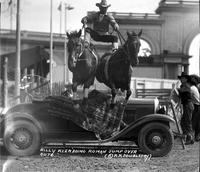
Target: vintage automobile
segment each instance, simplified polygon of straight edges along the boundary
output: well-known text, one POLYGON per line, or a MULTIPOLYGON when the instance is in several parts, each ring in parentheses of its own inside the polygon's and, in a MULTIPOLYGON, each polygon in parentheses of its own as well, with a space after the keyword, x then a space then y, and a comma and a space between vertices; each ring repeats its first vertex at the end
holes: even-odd
POLYGON ((174 140, 173 132, 170 128, 170 123, 174 122, 172 117, 164 113, 160 113, 160 105, 158 99, 154 99, 130 98, 126 107, 123 118, 124 122, 129 125, 122 129, 115 135, 109 138, 102 140, 98 140, 94 133, 95 132, 88 131, 77 125, 63 115, 53 114, 48 112, 46 104, 41 101, 33 101, 32 103, 20 104, 11 108, 5 113, 1 115, 0 122, 0 139, 6 149, 11 155, 22 156, 27 156, 35 153, 44 145, 51 143, 64 143, 69 145, 74 143, 82 145, 90 143, 90 145, 95 144, 114 143, 120 141, 128 141, 139 146, 143 153, 150 154, 155 157, 164 156, 170 152, 173 146, 174 140))

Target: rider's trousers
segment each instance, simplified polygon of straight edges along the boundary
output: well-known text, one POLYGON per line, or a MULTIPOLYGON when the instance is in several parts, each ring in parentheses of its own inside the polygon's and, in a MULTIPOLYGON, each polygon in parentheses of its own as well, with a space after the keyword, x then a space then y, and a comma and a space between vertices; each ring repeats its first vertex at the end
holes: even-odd
POLYGON ((88 44, 89 46, 91 38, 95 41, 104 42, 111 42, 113 47, 113 49, 118 49, 118 37, 114 35, 101 35, 97 32, 93 30, 90 28, 86 28, 85 33, 85 38, 84 36, 85 42, 85 44, 88 44))

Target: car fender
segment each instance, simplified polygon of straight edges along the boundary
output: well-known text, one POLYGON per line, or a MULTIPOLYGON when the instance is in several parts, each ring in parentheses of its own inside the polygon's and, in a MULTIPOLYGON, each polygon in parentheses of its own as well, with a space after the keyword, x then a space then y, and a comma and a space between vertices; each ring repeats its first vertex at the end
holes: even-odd
POLYGON ((9 109, 6 113, 6 115, 14 112, 24 112, 30 114, 31 114, 36 111, 41 110, 39 109, 45 108, 45 103, 44 105, 41 101, 41 103, 29 103, 19 104, 9 109))
POLYGON ((140 118, 134 122, 129 125, 132 129, 132 127, 135 128, 133 127, 138 126, 148 122, 153 122, 157 121, 166 122, 175 122, 175 121, 171 116, 162 114, 150 114, 145 116, 141 118, 140 118))
POLYGON ((133 130, 138 131, 134 129, 139 129, 137 128, 141 127, 147 123, 154 122, 159 122, 164 123, 168 122, 166 123, 172 122, 174 123, 175 122, 173 118, 171 116, 162 114, 151 114, 147 115, 131 123, 126 127, 122 130, 121 131, 120 133, 116 135, 114 139, 116 139, 124 135, 133 130))
POLYGON ((0 126, 4 126, 5 129, 5 123, 8 122, 13 121, 13 122, 17 120, 21 120, 24 119, 30 121, 39 129, 40 133, 41 134, 42 134, 44 130, 43 131, 43 127, 35 117, 28 113, 22 112, 14 112, 6 114, 4 119, 1 124, 4 124, 0 126))

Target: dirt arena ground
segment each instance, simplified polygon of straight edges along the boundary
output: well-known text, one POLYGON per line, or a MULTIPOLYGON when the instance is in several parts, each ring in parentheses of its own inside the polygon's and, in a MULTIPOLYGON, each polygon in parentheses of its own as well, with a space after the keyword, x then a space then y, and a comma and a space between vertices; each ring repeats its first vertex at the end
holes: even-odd
POLYGON ((144 157, 120 158, 121 157, 115 158, 94 155, 78 155, 74 154, 74 155, 65 154, 64 156, 58 155, 50 157, 38 155, 27 157, 20 157, 8 156, 6 152, 1 147, 1 154, 0 171, 13 172, 72 172, 70 171, 78 172, 95 171, 102 172, 106 171, 113 172, 111 171, 124 172, 199 172, 199 160, 200 148, 199 143, 195 142, 195 144, 186 146, 185 151, 182 147, 179 139, 176 139, 173 149, 167 156, 163 157, 145 159, 144 157))

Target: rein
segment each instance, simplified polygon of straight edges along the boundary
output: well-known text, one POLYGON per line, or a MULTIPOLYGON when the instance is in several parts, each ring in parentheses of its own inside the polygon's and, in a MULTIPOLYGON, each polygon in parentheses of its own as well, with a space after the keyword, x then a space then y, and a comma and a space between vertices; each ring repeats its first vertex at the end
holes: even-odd
POLYGON ((119 31, 116 31, 120 40, 121 45, 122 43, 122 38, 125 43, 126 41, 122 35, 119 31))
POLYGON ((127 50, 125 49, 124 45, 125 46, 126 46, 126 42, 127 43, 123 36, 122 35, 119 31, 116 31, 120 40, 121 46, 122 44, 122 40, 123 38, 124 46, 122 47, 122 49, 127 57, 128 57, 128 60, 130 60, 130 54, 129 49, 127 44, 127 50))

